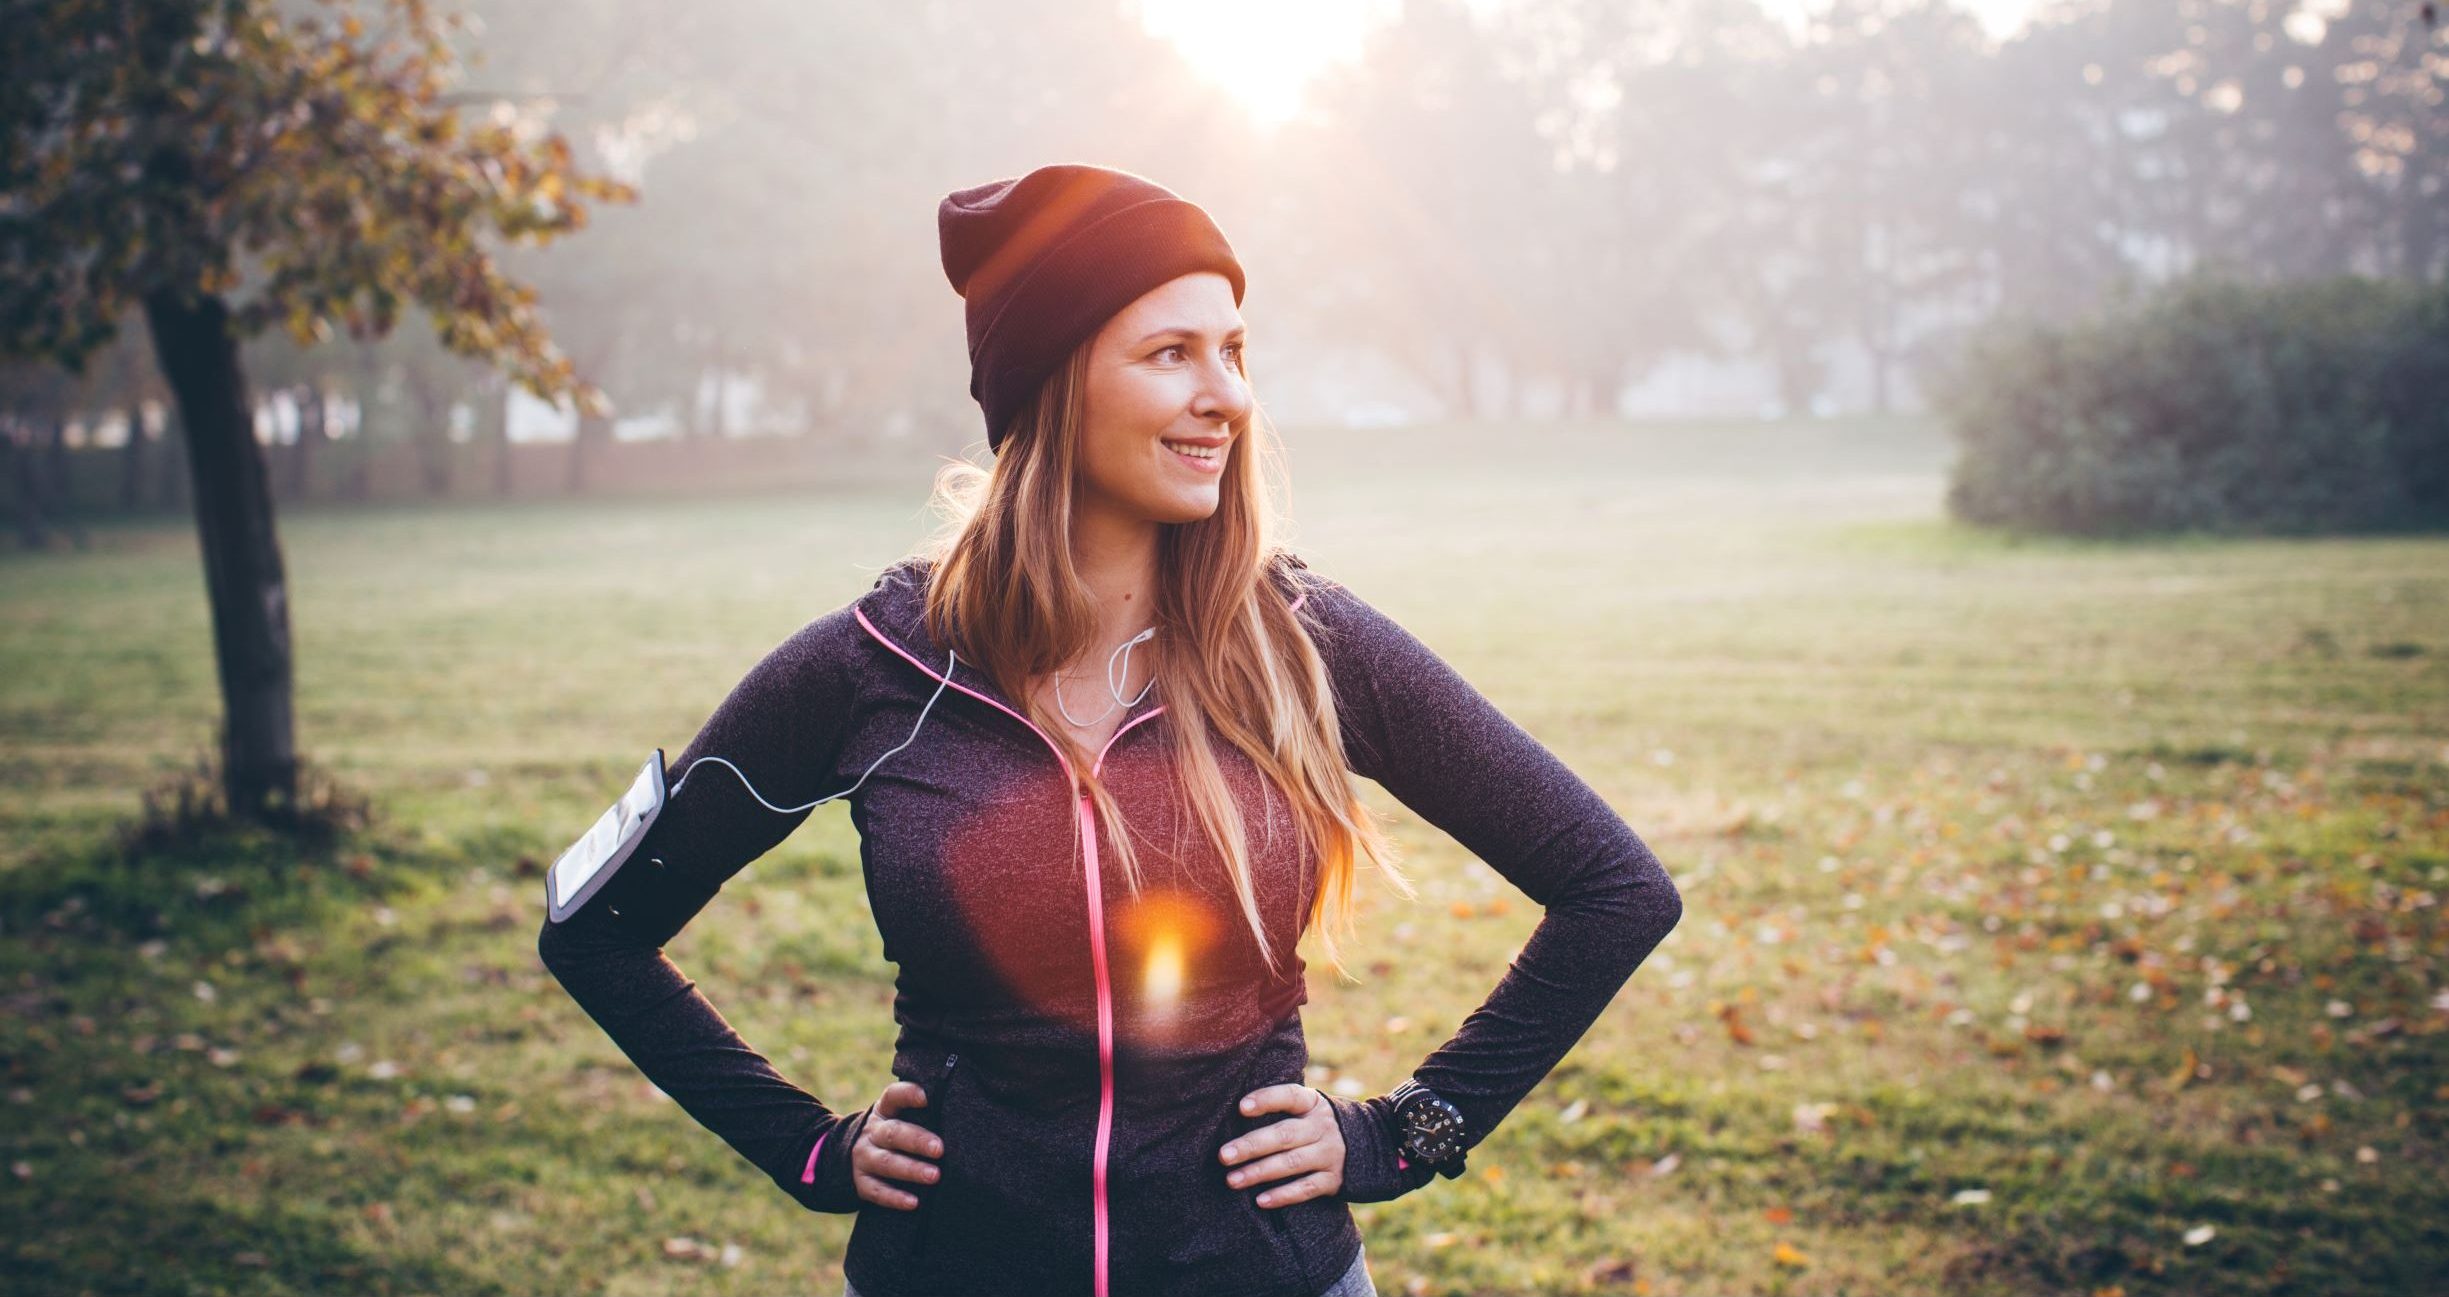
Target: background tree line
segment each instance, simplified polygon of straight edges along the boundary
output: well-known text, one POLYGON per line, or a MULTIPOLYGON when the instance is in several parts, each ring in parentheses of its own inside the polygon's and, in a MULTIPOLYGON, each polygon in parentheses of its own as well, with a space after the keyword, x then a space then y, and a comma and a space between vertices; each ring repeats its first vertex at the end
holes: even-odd
MULTIPOLYGON (((2254 278, 2437 277, 2449 261, 2449 40, 2415 3, 2141 0, 2054 7, 2002 45, 1954 6, 1841 0, 1798 35, 1747 0, 1522 0, 1499 6, 1415 0, 1309 89, 1304 116, 1270 130, 1123 10, 1039 0, 895 10, 754 0, 684 15, 631 0, 478 0, 456 40, 473 65, 459 97, 471 113, 563 132, 582 164, 637 184, 640 202, 601 214, 586 238, 508 258, 535 285, 555 339, 609 404, 583 417, 518 408, 512 385, 441 350, 421 323, 370 341, 258 338, 246 352, 277 492, 293 499, 534 492, 730 476, 826 478, 857 452, 954 450, 975 439, 955 303, 934 262, 932 204, 948 188, 1071 156, 1139 169, 1211 206, 1252 268, 1253 368, 1280 418, 1599 416, 1678 356, 1727 366, 1691 406, 1794 412, 1918 407, 1921 377, 1994 311, 2067 319, 2125 279, 2157 280, 2211 264, 2254 278), (615 427, 675 445, 612 447, 615 427), (750 434, 772 435, 745 455, 720 448, 750 434)), ((92 509, 182 506, 166 409, 144 351, 128 348, 78 377, 17 366, 4 380, 11 506, 22 529, 92 509)))

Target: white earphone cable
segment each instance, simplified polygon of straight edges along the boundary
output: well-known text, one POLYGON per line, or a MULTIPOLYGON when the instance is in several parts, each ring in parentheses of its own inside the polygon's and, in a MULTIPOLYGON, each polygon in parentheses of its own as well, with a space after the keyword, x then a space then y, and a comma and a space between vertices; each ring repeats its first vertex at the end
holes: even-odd
POLYGON ((1120 687, 1115 678, 1115 654, 1122 656, 1122 680, 1127 683, 1129 664, 1129 653, 1132 647, 1154 637, 1155 627, 1150 627, 1120 645, 1109 657, 1106 672, 1109 694, 1114 702, 1096 717, 1085 722, 1071 715, 1063 700, 1059 676, 1054 683, 1054 693, 1059 711, 1069 723, 1076 727, 1085 727, 1098 721, 1111 714, 1116 706, 1130 707, 1144 699, 1155 683, 1153 677, 1136 696, 1125 700, 1120 693, 1120 687))
POLYGON ((957 668, 957 651, 949 651, 947 669, 937 689, 923 708, 908 737, 876 759, 849 788, 797 807, 785 808, 776 806, 759 794, 744 772, 726 758, 710 755, 701 756, 692 761, 680 780, 671 787, 668 797, 676 797, 698 765, 711 762, 730 768, 759 803, 777 814, 794 814, 845 796, 856 790, 879 765, 914 741, 936 701, 949 685, 952 672, 957 668))

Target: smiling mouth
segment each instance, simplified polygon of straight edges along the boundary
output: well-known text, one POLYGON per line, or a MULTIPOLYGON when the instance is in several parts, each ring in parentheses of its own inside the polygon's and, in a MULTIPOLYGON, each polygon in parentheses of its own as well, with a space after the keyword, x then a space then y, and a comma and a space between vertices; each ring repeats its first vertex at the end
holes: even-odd
POLYGON ((1209 473, 1220 472, 1230 443, 1225 443, 1213 446, 1202 446, 1176 441, 1162 441, 1162 445, 1179 459, 1199 471, 1209 473))

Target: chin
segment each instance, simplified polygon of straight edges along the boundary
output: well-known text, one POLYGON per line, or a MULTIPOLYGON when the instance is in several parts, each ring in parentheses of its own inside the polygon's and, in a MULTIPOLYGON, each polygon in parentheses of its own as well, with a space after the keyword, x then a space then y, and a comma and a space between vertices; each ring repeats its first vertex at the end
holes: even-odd
POLYGON ((1177 498, 1155 503, 1143 511, 1152 521, 1168 524, 1192 523, 1202 521, 1214 515, 1220 506, 1220 494, 1211 492, 1201 496, 1189 498, 1177 498))

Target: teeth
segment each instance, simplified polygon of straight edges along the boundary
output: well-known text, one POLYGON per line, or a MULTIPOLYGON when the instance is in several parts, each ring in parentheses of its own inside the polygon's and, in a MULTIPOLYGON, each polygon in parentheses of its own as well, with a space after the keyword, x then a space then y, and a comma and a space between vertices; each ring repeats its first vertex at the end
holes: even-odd
POLYGON ((1223 446, 1206 447, 1170 441, 1160 443, 1169 449, 1195 458, 1206 459, 1214 459, 1222 453, 1223 446))

